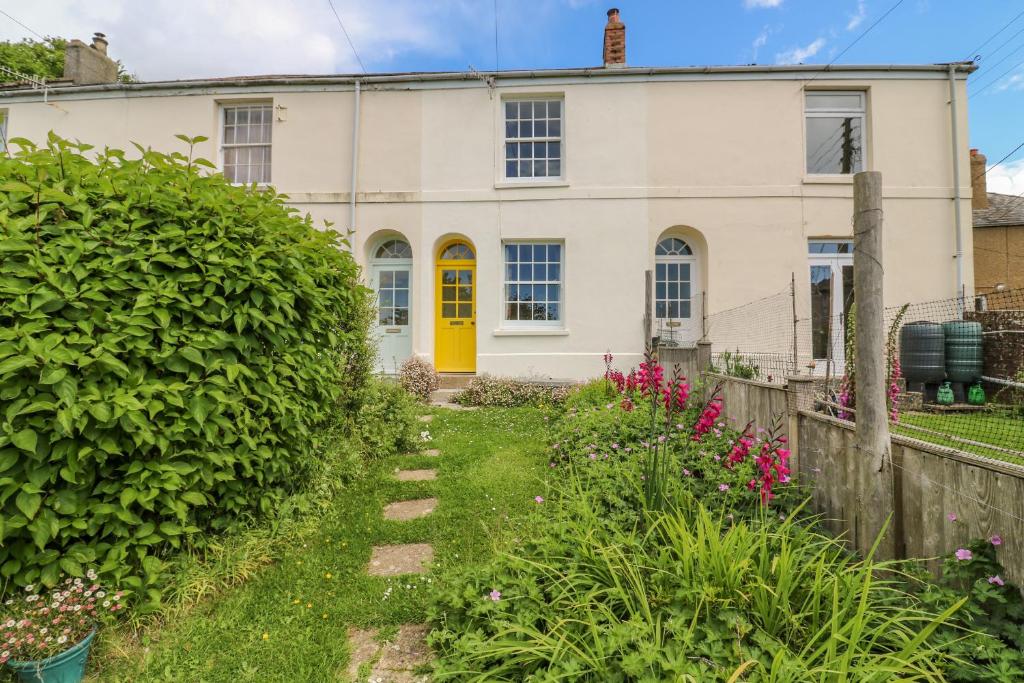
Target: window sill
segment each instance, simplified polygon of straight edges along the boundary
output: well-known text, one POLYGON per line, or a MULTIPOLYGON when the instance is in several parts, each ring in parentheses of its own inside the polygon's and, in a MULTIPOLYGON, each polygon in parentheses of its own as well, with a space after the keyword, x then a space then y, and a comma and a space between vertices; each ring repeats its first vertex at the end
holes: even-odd
POLYGON ((569 183, 564 179, 556 179, 548 181, 537 181, 533 180, 525 181, 497 181, 494 185, 495 189, 530 188, 552 188, 569 187, 569 183))
POLYGON ((565 328, 500 328, 494 330, 492 334, 496 337, 511 336, 567 336, 571 333, 565 328))
POLYGON ((824 184, 849 185, 853 185, 853 174, 823 174, 819 175, 805 175, 801 181, 805 184, 824 184))

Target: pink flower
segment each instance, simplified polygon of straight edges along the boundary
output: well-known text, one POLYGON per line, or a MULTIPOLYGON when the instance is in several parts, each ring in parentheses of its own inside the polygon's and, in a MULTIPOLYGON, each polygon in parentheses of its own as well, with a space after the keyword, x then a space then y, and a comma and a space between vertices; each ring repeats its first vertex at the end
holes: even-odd
POLYGON ((990 543, 994 546, 999 546, 1003 543, 1001 536, 997 535, 993 535, 990 539, 990 543))
POLYGON ((536 503, 540 504, 544 502, 544 498, 538 495, 538 496, 535 497, 534 500, 536 503))
POLYGON ((619 444, 617 443, 612 443, 611 446, 612 449, 617 449, 619 448, 619 444))
POLYGON ((502 595, 500 591, 496 590, 492 590, 489 594, 490 601, 499 601, 502 595))
POLYGON ((988 578, 988 583, 1000 586, 1004 586, 1005 584, 1004 580, 999 575, 995 575, 988 578))
POLYGON ((689 477, 687 476, 691 476, 691 471, 685 468, 682 471, 683 475, 689 477))
POLYGON ((724 492, 729 490, 730 486, 727 484, 723 483, 718 486, 720 492, 724 492))
POLYGON ((959 548, 955 553, 956 559, 960 561, 968 561, 973 558, 973 554, 970 550, 963 548, 959 548))
POLYGON ((956 514, 951 512, 952 513, 947 514, 947 519, 948 521, 953 522, 957 521, 957 516, 956 514))

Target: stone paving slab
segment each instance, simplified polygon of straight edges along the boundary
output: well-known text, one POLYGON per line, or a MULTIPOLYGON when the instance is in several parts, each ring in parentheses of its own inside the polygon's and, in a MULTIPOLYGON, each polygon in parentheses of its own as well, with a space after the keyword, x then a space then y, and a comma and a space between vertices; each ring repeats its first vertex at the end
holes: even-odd
POLYGON ((437 457, 441 455, 441 450, 434 448, 433 449, 429 449, 416 453, 410 453, 409 457, 418 456, 437 457))
POLYGON ((438 498, 426 498, 422 499, 394 502, 389 504, 385 507, 383 512, 385 519, 396 521, 406 521, 425 517, 431 514, 437 506, 438 498))
POLYGON ((367 570, 370 575, 379 576, 396 576, 406 574, 421 574, 427 572, 427 567, 433 560, 433 547, 429 544, 403 544, 399 545, 377 546, 373 547, 370 561, 367 570))
POLYGON ((405 624, 400 626, 397 635, 388 642, 380 643, 378 639, 379 628, 363 629, 349 628, 348 639, 351 655, 347 671, 348 679, 352 681, 358 680, 359 669, 365 664, 371 664, 370 672, 366 680, 372 683, 424 683, 429 680, 429 676, 422 674, 416 674, 415 670, 430 661, 431 654, 425 640, 430 628, 425 624, 405 624))
POLYGON ((380 644, 376 639, 379 632, 377 628, 361 629, 353 627, 348 629, 347 635, 350 657, 346 672, 348 681, 357 681, 359 669, 364 663, 371 662, 376 656, 380 648, 380 644))
POLYGON ((433 469, 414 469, 410 470, 397 470, 394 477, 399 481, 407 482, 410 481, 432 481, 437 479, 437 470, 433 469))

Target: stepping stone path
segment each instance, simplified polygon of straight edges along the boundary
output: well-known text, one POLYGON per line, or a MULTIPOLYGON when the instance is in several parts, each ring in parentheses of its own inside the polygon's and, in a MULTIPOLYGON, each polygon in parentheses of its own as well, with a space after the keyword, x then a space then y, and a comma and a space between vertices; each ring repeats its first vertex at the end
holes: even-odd
POLYGON ((415 673, 416 669, 429 662, 430 652, 426 642, 429 626, 421 624, 407 624, 399 627, 398 632, 394 638, 384 643, 378 642, 379 629, 350 629, 348 633, 351 655, 347 674, 352 681, 357 680, 360 667, 367 663, 371 663, 371 669, 367 680, 371 683, 425 683, 430 680, 428 675, 415 673))
POLYGON ((397 470, 394 477, 399 481, 432 481, 437 479, 437 470, 433 469, 416 469, 412 470, 397 470))
MULTIPOLYGON (((388 642, 378 642, 379 629, 348 629, 348 639, 351 655, 346 675, 350 681, 365 680, 371 683, 427 683, 430 679, 429 675, 416 673, 417 669, 429 663, 432 655, 425 639, 430 627, 425 624, 407 624, 399 627, 397 635, 388 642), (366 679, 359 678, 361 668, 365 671, 368 664, 370 671, 366 679)), ((374 546, 367 569, 369 575, 386 577, 426 573, 434 557, 433 547, 426 543, 374 546)), ((387 520, 404 521, 422 518, 432 514, 438 503, 438 498, 431 498, 392 502, 384 508, 383 515, 387 520)), ((394 475, 399 482, 437 480, 437 469, 396 469, 394 475)), ((440 449, 429 449, 415 455, 440 457, 440 449)), ((426 423, 432 421, 433 415, 419 415, 419 421, 426 423)))
POLYGON ((426 498, 423 499, 403 501, 390 503, 385 507, 383 512, 385 519, 396 521, 406 521, 425 517, 432 513, 436 507, 438 502, 437 498, 426 498))
POLYGON ((376 576, 396 576, 406 574, 422 574, 427 571, 427 567, 433 560, 433 547, 429 544, 402 544, 399 545, 374 546, 368 568, 368 574, 376 576))

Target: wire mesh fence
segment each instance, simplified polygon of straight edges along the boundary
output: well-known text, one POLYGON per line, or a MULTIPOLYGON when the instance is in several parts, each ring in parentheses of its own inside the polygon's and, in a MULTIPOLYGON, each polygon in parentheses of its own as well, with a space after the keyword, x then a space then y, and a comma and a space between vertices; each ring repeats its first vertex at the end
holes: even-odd
POLYGON ((798 332, 794 320, 795 310, 793 289, 791 285, 783 290, 755 301, 707 316, 705 323, 706 337, 712 344, 712 364, 715 371, 740 378, 779 384, 785 383, 787 376, 794 374, 797 368, 796 336, 798 332))
MULTIPOLYGON (((896 306, 886 309, 885 321, 887 333, 885 354, 888 380, 887 402, 891 432, 982 456, 1024 464, 1024 288, 896 306)), ((816 330, 826 325, 827 357, 817 371, 817 388, 814 408, 844 419, 855 420, 857 402, 855 376, 856 308, 853 304, 844 314, 817 321, 816 330)))

